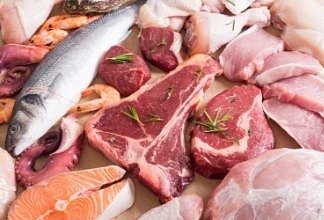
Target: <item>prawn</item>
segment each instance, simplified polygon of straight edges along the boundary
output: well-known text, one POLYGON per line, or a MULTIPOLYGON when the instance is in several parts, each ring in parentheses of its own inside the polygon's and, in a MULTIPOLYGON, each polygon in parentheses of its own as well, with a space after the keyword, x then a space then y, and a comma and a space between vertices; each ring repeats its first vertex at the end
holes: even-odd
POLYGON ((11 117, 13 109, 15 103, 15 99, 11 98, 3 98, 5 99, 0 99, 0 124, 5 123, 9 121, 11 117))
POLYGON ((89 96, 93 94, 97 94, 100 98, 95 99, 78 104, 71 108, 70 113, 86 113, 98 110, 104 107, 115 104, 116 103, 120 100, 120 95, 118 91, 114 88, 110 86, 102 84, 97 84, 90 87, 84 91, 82 92, 81 97, 84 98, 89 96))

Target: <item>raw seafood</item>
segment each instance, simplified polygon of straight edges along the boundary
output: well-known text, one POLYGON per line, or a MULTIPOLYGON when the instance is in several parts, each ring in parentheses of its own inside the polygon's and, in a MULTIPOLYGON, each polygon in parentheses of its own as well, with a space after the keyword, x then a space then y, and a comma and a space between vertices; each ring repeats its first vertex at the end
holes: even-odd
POLYGON ((263 95, 265 99, 276 97, 279 101, 291 103, 296 105, 307 110, 312 111, 319 114, 324 118, 324 80, 314 75, 307 74, 305 75, 288 78, 263 87, 263 95))
POLYGON ((114 46, 108 50, 103 59, 100 65, 98 74, 106 83, 112 86, 118 90, 123 96, 128 96, 136 91, 145 83, 151 78, 151 74, 149 69, 146 63, 141 57, 122 46, 114 46))
POLYGON ((248 80, 250 83, 254 83, 260 86, 262 86, 273 83, 280 80, 291 77, 306 74, 316 74, 320 73, 323 69, 322 65, 314 58, 307 54, 302 53, 295 51, 281 51, 283 52, 276 53, 272 55, 265 59, 263 69, 256 74, 248 80))
POLYGON ((44 48, 52 49, 66 37, 67 37, 69 30, 76 29, 86 25, 101 17, 102 16, 72 16, 68 14, 62 15, 54 16, 48 19, 43 25, 39 32, 32 37, 29 42, 29 45, 40 46, 44 48))
POLYGON ((254 159, 239 164, 232 168, 230 172, 220 184, 215 189, 208 203, 207 208, 204 214, 204 219, 208 220, 213 219, 274 219, 278 220, 297 219, 324 219, 321 205, 324 201, 323 167, 324 153, 315 151, 302 149, 295 150, 293 149, 275 149, 267 152, 254 159))
POLYGON ((143 55, 144 59, 166 72, 168 72, 175 69, 179 64, 183 62, 183 59, 180 53, 181 48, 182 44, 182 36, 178 33, 173 31, 169 28, 150 27, 142 29, 140 37, 140 41, 139 43, 142 55, 143 55))
POLYGON ((193 12, 199 11, 202 5, 201 0, 192 0, 188 1, 180 0, 158 0, 160 1, 152 0, 148 0, 140 9, 139 14, 136 23, 140 28, 155 27, 168 27, 176 31, 180 31, 184 24, 186 18, 193 12))
POLYGON ((84 98, 91 95, 95 93, 101 97, 96 99, 95 99, 81 103, 78 104, 71 108, 70 113, 86 113, 94 111, 96 111, 103 108, 103 107, 112 105, 116 103, 120 100, 120 95, 118 91, 112 87, 107 85, 100 84, 96 84, 96 85, 91 86, 84 91, 82 93, 82 98, 84 98))
POLYGON ((0 162, 1 160, 0 167, 0 219, 6 219, 7 213, 9 209, 9 207, 16 197, 16 184, 14 172, 14 160, 4 149, 0 147, 0 162))
POLYGON ((42 63, 38 65, 32 76, 25 85, 16 102, 12 119, 9 125, 6 140, 6 149, 16 155, 21 153, 49 130, 80 98, 81 92, 87 88, 96 75, 96 68, 101 58, 110 47, 117 44, 123 39, 134 22, 138 10, 143 1, 138 1, 138 3, 107 15, 74 32, 46 56, 42 63))
POLYGON ((222 2, 221 0, 202 0, 203 5, 202 6, 201 10, 204 11, 218 13, 220 13, 224 11, 225 7, 222 2))
POLYGON ((269 56, 273 54, 284 50, 284 45, 282 40, 270 34, 262 29, 258 29, 255 25, 241 34, 236 38, 228 44, 220 56, 220 63, 224 70, 224 74, 226 78, 232 81, 238 81, 247 80, 252 77, 255 72, 259 71, 263 68, 264 64, 264 60, 269 56))
POLYGON ((269 10, 265 6, 260 8, 250 9, 243 13, 236 16, 230 16, 223 14, 217 13, 199 12, 193 13, 186 24, 186 28, 185 43, 189 50, 190 54, 197 54, 201 53, 210 54, 215 52, 219 49, 224 45, 229 42, 237 36, 242 30, 244 26, 250 26, 255 25, 261 28, 270 25, 270 14, 269 10))
POLYGON ((321 0, 299 0, 297 5, 295 0, 275 0, 271 8, 272 19, 276 26, 283 29, 281 36, 287 45, 288 49, 300 51, 311 55, 317 59, 324 65, 324 24, 322 16, 324 8, 324 2, 321 0))
POLYGON ((12 113, 15 101, 15 99, 11 98, 3 98, 5 99, 0 99, 0 124, 8 122, 10 120, 12 113))
POLYGON ((202 214, 203 208, 203 200, 198 196, 194 194, 189 194, 191 195, 185 195, 175 198, 168 202, 162 205, 152 209, 147 212, 138 219, 139 220, 163 219, 168 220, 166 219, 179 220, 199 220, 202 214))
POLYGON ((45 180, 27 189, 19 195, 10 208, 8 216, 8 220, 21 219, 69 219, 74 220, 87 219, 112 219, 133 205, 135 198, 135 189, 131 179, 122 179, 126 171, 116 165, 98 168, 73 172, 68 172, 60 174, 45 180))
POLYGON ((294 138, 301 147, 320 151, 324 151, 324 119, 317 114, 307 110, 301 108, 295 105, 278 101, 276 98, 271 98, 263 102, 263 108, 268 117, 273 120, 293 138, 294 138))
POLYGON ((261 90, 252 85, 242 85, 228 89, 215 96, 206 106, 203 113, 195 119, 195 126, 191 136, 191 152, 195 170, 202 175, 209 178, 223 178, 233 166, 239 163, 255 157, 264 152, 274 147, 274 137, 262 109, 262 97, 261 90))
POLYGON ((84 132, 83 127, 76 122, 74 118, 69 117, 63 119, 60 127, 60 131, 52 131, 46 134, 36 143, 31 146, 18 157, 15 164, 15 169, 17 181, 21 186, 27 187, 35 184, 43 180, 63 172, 66 172, 73 169, 78 162, 81 154, 81 150, 84 139, 84 132), (42 168, 38 170, 35 169, 35 164, 37 159, 44 154, 50 154, 46 162, 42 168))
POLYGON ((62 1, 60 0, 22 0, 16 0, 2 5, 0 9, 0 15, 1 35, 3 40, 7 43, 11 43, 22 44, 27 42, 29 38, 33 35, 46 19, 50 13, 55 3, 62 1))
POLYGON ((64 3, 64 10, 71 14, 80 14, 99 13, 105 13, 113 11, 131 4, 137 1, 138 0, 65 0, 64 3))
POLYGON ((90 145, 101 152, 112 161, 122 166, 137 175, 141 182, 160 198, 160 201, 165 202, 180 195, 186 186, 192 180, 193 174, 189 167, 188 159, 185 154, 185 140, 184 134, 185 124, 190 113, 195 108, 203 94, 203 89, 207 87, 214 78, 216 74, 221 72, 218 63, 208 55, 195 55, 180 65, 161 80, 149 86, 143 87, 135 93, 115 106, 101 110, 90 119, 85 128, 90 145))
POLYGON ((0 47, 0 97, 10 97, 16 94, 24 85, 28 79, 31 74, 33 69, 32 64, 39 63, 48 52, 47 49, 40 48, 32 46, 26 46, 14 44, 8 44, 0 47))

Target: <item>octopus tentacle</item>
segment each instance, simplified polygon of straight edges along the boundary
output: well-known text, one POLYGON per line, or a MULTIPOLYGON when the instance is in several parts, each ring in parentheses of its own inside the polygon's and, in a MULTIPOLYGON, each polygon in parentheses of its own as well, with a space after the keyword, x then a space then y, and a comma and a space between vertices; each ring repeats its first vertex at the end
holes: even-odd
POLYGON ((85 137, 83 127, 70 118, 63 118, 60 131, 53 131, 46 134, 40 138, 38 142, 34 144, 21 154, 16 160, 15 169, 17 181, 21 186, 27 187, 35 184, 43 180, 62 172, 65 172, 73 169, 79 160, 81 153, 82 144, 85 137), (39 170, 35 170, 35 164, 37 159, 44 154, 50 154, 44 166, 39 170))
POLYGON ((32 72, 32 67, 30 66, 16 66, 18 67, 14 67, 9 70, 4 74, 2 82, 0 84, 0 98, 4 98, 12 96, 16 94, 24 85, 28 79, 32 72))

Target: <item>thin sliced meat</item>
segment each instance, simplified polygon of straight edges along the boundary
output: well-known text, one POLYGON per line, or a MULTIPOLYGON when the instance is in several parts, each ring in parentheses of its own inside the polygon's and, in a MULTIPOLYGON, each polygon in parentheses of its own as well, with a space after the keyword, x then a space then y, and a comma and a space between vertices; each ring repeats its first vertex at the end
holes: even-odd
POLYGON ((217 186, 208 202, 205 212, 204 219, 209 220, 271 220, 305 220, 324 219, 324 215, 322 205, 324 202, 324 174, 323 170, 324 162, 324 153, 311 150, 299 149, 275 149, 267 152, 254 159, 242 163, 235 166, 219 185, 217 186))
POLYGON ((145 220, 158 219, 165 220, 169 219, 176 220, 199 220, 202 214, 203 208, 203 200, 198 196, 194 194, 190 194, 192 195, 185 195, 175 198, 168 202, 162 205, 152 209, 147 212, 138 219, 139 220, 145 220))
POLYGON ((263 102, 263 108, 266 114, 273 120, 282 128, 293 138, 294 138, 301 147, 320 151, 324 151, 324 119, 317 114, 307 110, 301 108, 295 105, 288 103, 284 103, 279 101, 275 98, 271 98, 263 102))
POLYGON ((295 76, 299 76, 305 74, 316 74, 320 73, 323 69, 322 65, 320 64, 318 60, 307 54, 302 53, 295 51, 291 52, 284 51, 277 53, 270 56, 266 59, 263 69, 248 80, 250 83, 254 83, 260 86, 263 86, 267 84, 270 84, 283 79, 295 76))
POLYGON ((282 102, 292 103, 298 106, 307 110, 312 111, 319 114, 324 118, 324 80, 314 75, 307 74, 301 76, 288 78, 272 84, 263 87, 263 95, 265 99, 275 97, 282 102))
POLYGON ((185 41, 186 45, 189 49, 190 54, 197 54, 201 53, 208 54, 214 53, 224 45, 229 42, 233 39, 242 31, 243 27, 256 25, 260 28, 270 25, 270 14, 269 10, 265 6, 260 8, 250 9, 243 13, 236 16, 230 16, 223 14, 218 13, 198 12, 193 13, 187 22, 186 25, 187 30, 186 31, 185 41))
POLYGON ((252 77, 255 72, 259 71, 263 68, 264 64, 266 58, 271 55, 278 52, 283 51, 284 47, 284 43, 281 39, 274 36, 262 29, 258 29, 255 25, 241 34, 236 38, 228 44, 220 56, 220 63, 224 70, 224 74, 226 78, 232 81, 238 81, 247 80, 252 77))

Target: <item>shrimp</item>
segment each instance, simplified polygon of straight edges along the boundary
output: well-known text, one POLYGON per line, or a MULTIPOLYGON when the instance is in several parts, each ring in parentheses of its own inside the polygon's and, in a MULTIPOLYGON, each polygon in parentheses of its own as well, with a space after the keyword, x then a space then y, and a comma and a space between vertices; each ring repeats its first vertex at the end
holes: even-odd
POLYGON ((39 34, 34 35, 30 41, 30 44, 28 45, 41 46, 50 49, 52 49, 68 35, 68 32, 64 30, 56 29, 52 30, 47 30, 49 31, 43 30, 38 33, 39 34))
POLYGON ((85 102, 78 104, 71 108, 70 113, 85 113, 98 110, 104 107, 115 104, 116 103, 120 100, 120 95, 118 91, 112 87, 107 85, 99 84, 97 84, 90 87, 84 91, 82 92, 81 97, 84 98, 89 96, 94 93, 96 93, 100 98, 95 99, 85 102))
POLYGON ((15 99, 11 98, 3 98, 5 99, 0 99, 0 124, 8 122, 10 120, 12 113, 15 101, 15 99))

